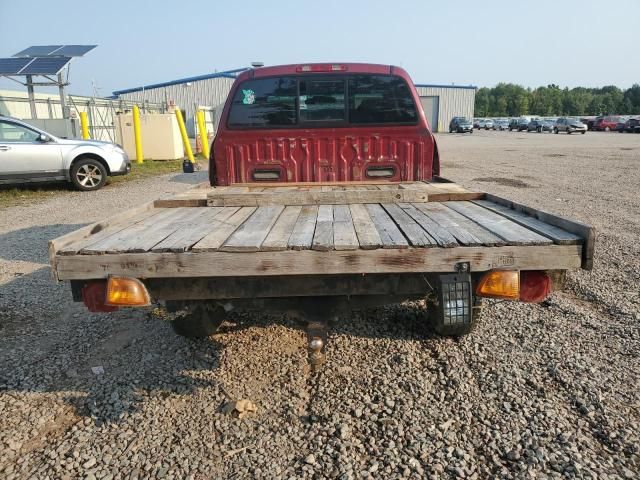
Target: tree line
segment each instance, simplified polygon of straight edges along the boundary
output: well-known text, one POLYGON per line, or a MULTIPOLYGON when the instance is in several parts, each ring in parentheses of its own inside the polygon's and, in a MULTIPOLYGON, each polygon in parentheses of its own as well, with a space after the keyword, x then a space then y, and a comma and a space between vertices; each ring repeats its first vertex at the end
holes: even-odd
POLYGON ((635 84, 628 89, 622 90, 615 86, 607 86, 600 88, 590 88, 578 87, 571 89, 567 88, 563 89, 554 84, 533 89, 510 83, 501 83, 491 88, 483 87, 476 92, 475 103, 475 117, 517 117, 523 115, 556 116, 576 116, 614 114, 640 114, 640 84, 635 84))

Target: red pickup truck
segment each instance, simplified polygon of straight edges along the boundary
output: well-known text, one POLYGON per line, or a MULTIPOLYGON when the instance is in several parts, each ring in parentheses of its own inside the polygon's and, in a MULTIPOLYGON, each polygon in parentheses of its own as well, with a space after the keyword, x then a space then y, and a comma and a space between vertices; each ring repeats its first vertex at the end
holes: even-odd
POLYGON ((398 67, 367 64, 312 64, 266 67, 249 70, 239 75, 230 92, 213 144, 209 173, 212 186, 250 182, 331 182, 384 180, 393 181, 431 180, 440 171, 437 147, 421 106, 419 96, 407 72, 398 67))
POLYGON ((403 69, 385 65, 329 63, 280 66, 250 70, 238 76, 226 101, 210 158, 210 184, 124 212, 49 242, 54 279, 70 281, 73 297, 95 312, 149 304, 153 300, 161 301, 177 315, 172 324, 178 333, 199 338, 213 334, 232 309, 297 312, 308 323, 310 358, 313 366, 322 363, 328 320, 349 315, 350 309, 413 300, 425 300, 425 321, 442 335, 467 335, 479 319, 483 297, 536 302, 562 286, 565 270, 576 268, 592 269, 595 233, 592 227, 483 192, 470 191, 441 177, 438 150, 413 83, 403 69))

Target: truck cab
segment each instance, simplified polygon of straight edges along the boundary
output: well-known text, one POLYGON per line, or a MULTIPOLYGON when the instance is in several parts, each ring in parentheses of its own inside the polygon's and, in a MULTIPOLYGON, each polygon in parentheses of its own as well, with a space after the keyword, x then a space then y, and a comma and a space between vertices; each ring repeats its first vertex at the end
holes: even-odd
POLYGON ((209 172, 211 186, 225 186, 235 183, 368 181, 372 180, 409 181, 430 180, 439 173, 437 146, 420 103, 418 94, 407 72, 396 66, 352 63, 330 63, 275 66, 248 70, 238 76, 226 101, 211 151, 209 172))

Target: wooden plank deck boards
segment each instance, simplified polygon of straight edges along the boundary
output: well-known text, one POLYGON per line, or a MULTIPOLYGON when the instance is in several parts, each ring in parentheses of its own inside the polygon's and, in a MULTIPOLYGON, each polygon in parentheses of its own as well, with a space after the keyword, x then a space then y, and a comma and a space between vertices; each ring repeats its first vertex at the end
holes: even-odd
POLYGON ((238 207, 212 207, 208 208, 203 208, 201 214, 193 219, 189 225, 184 225, 179 229, 171 234, 151 249, 155 252, 184 252, 188 250, 205 236, 212 231, 215 226, 213 220, 225 214, 230 215, 236 212, 238 207))
POLYGON ((419 246, 423 247, 436 245, 436 241, 411 217, 397 204, 391 203, 393 204, 382 204, 382 206, 393 219, 407 238, 412 246, 419 246))
POLYGON ((303 206, 296 222, 289 240, 289 247, 296 250, 310 249, 313 239, 318 211, 318 206, 310 206, 303 206))
POLYGON ((312 250, 324 251, 328 251, 333 249, 333 205, 320 205, 318 208, 318 212, 312 246, 312 250))
MULTIPOLYGON (((168 225, 173 221, 184 215, 184 210, 194 210, 187 207, 161 209, 158 214, 151 215, 145 219, 131 226, 121 230, 98 241, 86 246, 79 251, 83 254, 97 254, 125 252, 132 248, 139 250, 143 242, 137 240, 142 240, 143 235, 153 233, 162 227, 168 225)), ((167 232, 166 236, 173 232, 167 232)))
POLYGON ((514 210, 524 213, 544 222, 580 236, 583 240, 582 259, 581 269, 590 270, 593 268, 593 260, 595 248, 596 230, 595 228, 580 222, 521 204, 492 194, 485 194, 485 199, 498 204, 506 206, 514 210))
POLYGON ((407 248, 408 244, 407 240, 388 214, 386 212, 379 204, 367 204, 366 207, 380 237, 383 248, 407 248))
POLYGON ((540 245, 553 243, 551 240, 532 231, 492 211, 470 202, 460 202, 456 201, 450 202, 446 205, 506 240, 509 244, 516 245, 540 245))
MULTIPOLYGON (((470 234, 481 244, 487 246, 496 246, 507 245, 506 241, 473 221, 454 210, 447 207, 447 202, 442 203, 433 203, 450 221, 456 225, 456 229, 461 230, 470 234)), ((456 236, 455 232, 449 228, 449 231, 455 236, 456 236)), ((462 243, 459 238, 457 239, 462 243)))
MULTIPOLYGON (((472 246, 476 246, 483 245, 484 242, 471 233, 468 228, 460 227, 457 219, 453 218, 453 214, 456 214, 463 218, 463 216, 439 203, 432 202, 420 205, 419 209, 435 222, 454 236, 461 245, 472 246)), ((487 232, 490 235, 495 239, 500 240, 499 238, 487 232)), ((473 222, 467 219, 469 223, 473 222)))
POLYGON ((144 210, 130 217, 126 217, 117 219, 100 229, 96 229, 96 233, 90 235, 79 239, 64 246, 57 250, 57 255, 68 255, 75 254, 86 248, 103 240, 123 230, 127 229, 140 222, 144 221, 165 211, 164 209, 154 208, 150 210, 144 210))
POLYGON ((213 225, 212 231, 194 245, 192 249, 193 252, 200 252, 215 251, 219 249, 230 235, 248 218, 253 214, 256 209, 255 207, 241 207, 230 216, 223 219, 219 217, 212 221, 213 225))
POLYGON ((582 242, 581 237, 555 226, 546 223, 526 214, 512 209, 506 206, 483 200, 473 201, 479 205, 495 212, 525 227, 551 239, 557 244, 573 244, 582 242))
POLYGON ((358 238, 355 229, 350 209, 348 205, 337 205, 333 207, 334 221, 333 227, 334 233, 334 248, 337 250, 355 250, 359 248, 358 238))
POLYGON ((221 249, 222 251, 239 252, 254 252, 259 250, 262 243, 275 223, 285 207, 281 205, 277 206, 266 206, 258 207, 256 211, 236 229, 225 242, 221 249))
POLYGON ((278 251, 287 249, 292 232, 303 207, 301 206, 287 206, 284 210, 263 242, 260 249, 262 251, 278 251))
POLYGON ((352 204, 349 207, 360 248, 363 249, 376 249, 382 247, 382 241, 373 221, 368 211, 364 205, 360 204, 352 204))
POLYGON ((453 235, 434 221, 418 208, 421 204, 420 203, 412 204, 400 203, 399 206, 423 228, 436 242, 439 246, 447 248, 458 246, 458 243, 453 235))

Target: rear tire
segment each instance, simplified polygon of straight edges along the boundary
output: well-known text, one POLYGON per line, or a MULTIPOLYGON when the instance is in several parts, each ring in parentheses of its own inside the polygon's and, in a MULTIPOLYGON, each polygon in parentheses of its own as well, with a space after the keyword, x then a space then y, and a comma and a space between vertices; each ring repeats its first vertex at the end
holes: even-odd
POLYGON ((108 174, 106 168, 100 161, 93 158, 84 157, 76 161, 73 165, 70 172, 71 181, 76 189, 82 191, 92 191, 100 189, 106 183, 108 174))
POLYGON ((185 310, 183 314, 176 317, 171 323, 174 332, 181 336, 189 338, 205 338, 215 333, 226 318, 226 313, 223 307, 214 302, 195 302, 185 305, 181 302, 167 302, 167 309, 170 311, 185 310))
POLYGON ((580 133, 584 135, 586 132, 587 131, 583 131, 580 133))
POLYGON ((560 133, 559 132, 558 128, 554 128, 553 132, 556 134, 560 133))

